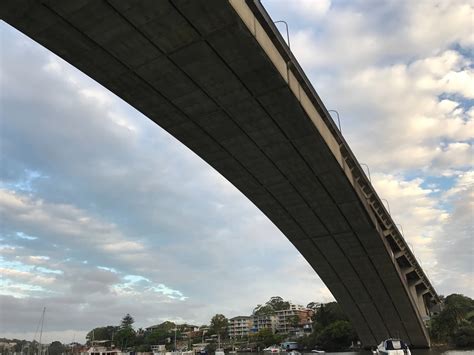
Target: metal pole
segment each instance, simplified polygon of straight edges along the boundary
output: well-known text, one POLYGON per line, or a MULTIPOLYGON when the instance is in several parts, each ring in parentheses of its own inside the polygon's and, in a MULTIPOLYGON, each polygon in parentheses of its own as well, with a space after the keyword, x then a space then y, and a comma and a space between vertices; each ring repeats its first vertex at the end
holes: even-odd
POLYGON ((367 169, 369 181, 371 182, 371 177, 370 170, 368 165, 364 163, 358 163, 362 166, 365 166, 367 169))
POLYGON ((290 41, 289 32, 289 28, 287 22, 282 20, 277 20, 279 21, 275 21, 274 24, 281 23, 283 23, 284 24, 286 28, 287 40, 288 47, 291 51, 290 41))
POLYGON ((405 237, 405 236, 402 225, 400 224, 396 224, 396 226, 400 227, 402 234, 403 237, 405 237))
POLYGON ((340 117, 338 111, 334 110, 328 110, 328 112, 332 112, 336 113, 337 118, 338 122, 339 130, 342 134, 341 124, 340 121, 340 117))
POLYGON ((42 343, 41 345, 42 340, 42 336, 44 321, 46 307, 44 307, 41 320, 40 336, 39 339, 39 354, 41 355, 42 353, 42 343))
POLYGON ((389 214, 391 214, 390 206, 388 200, 384 198, 381 199, 381 200, 386 202, 389 214))

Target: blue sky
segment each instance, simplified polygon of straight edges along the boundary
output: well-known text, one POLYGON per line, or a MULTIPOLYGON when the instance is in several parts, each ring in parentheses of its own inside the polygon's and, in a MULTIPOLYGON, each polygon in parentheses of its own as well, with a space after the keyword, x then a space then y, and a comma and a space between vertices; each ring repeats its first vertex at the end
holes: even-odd
MULTIPOLYGON (((47 306, 46 341, 80 339, 95 325, 117 324, 124 313, 131 313, 140 327, 168 319, 203 324, 216 312, 232 316, 251 313, 252 307, 277 294, 300 304, 333 299, 312 269, 287 240, 245 197, 197 156, 120 99, 8 25, 0 21, 1 48, 0 203, 0 305, 0 335, 32 338, 43 306, 47 306)), ((458 292, 474 297, 472 251, 473 184, 472 155, 474 100, 472 51, 474 44, 472 24, 473 8, 468 1, 395 1, 263 0, 273 19, 289 22, 291 47, 328 109, 337 109, 341 115, 342 131, 361 162, 368 164, 379 195, 388 200, 393 215, 440 294, 458 292)))

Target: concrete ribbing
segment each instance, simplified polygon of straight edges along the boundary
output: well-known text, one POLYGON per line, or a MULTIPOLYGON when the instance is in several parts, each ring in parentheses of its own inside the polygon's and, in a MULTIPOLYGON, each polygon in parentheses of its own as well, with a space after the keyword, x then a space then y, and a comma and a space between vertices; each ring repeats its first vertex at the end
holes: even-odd
POLYGON ((365 345, 373 345, 387 336, 402 336, 416 346, 427 346, 429 341, 413 302, 406 292, 406 287, 383 240, 383 235, 341 168, 340 162, 301 105, 300 100, 289 87, 274 58, 270 58, 230 5, 224 1, 115 1, 12 1, 2 3, 2 15, 11 24, 68 61, 137 108, 193 150, 221 173, 250 199, 275 223, 315 269, 348 314, 365 345))

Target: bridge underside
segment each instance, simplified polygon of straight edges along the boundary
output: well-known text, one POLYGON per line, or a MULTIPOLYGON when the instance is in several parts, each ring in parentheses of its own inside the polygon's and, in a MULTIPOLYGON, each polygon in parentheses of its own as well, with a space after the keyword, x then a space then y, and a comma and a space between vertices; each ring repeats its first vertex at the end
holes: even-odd
POLYGON ((2 17, 9 23, 87 74, 139 110, 199 155, 246 195, 289 239, 312 266, 347 313, 364 345, 371 346, 390 336, 403 338, 416 347, 429 347, 429 339, 421 318, 421 309, 414 299, 423 299, 423 289, 408 285, 407 279, 387 239, 386 228, 374 212, 346 162, 346 156, 322 118, 323 107, 314 104, 275 49, 271 36, 256 15, 251 2, 214 0, 132 1, 116 0, 98 1, 80 0, 74 1, 54 0, 48 1, 11 0, 1 3, 2 17))

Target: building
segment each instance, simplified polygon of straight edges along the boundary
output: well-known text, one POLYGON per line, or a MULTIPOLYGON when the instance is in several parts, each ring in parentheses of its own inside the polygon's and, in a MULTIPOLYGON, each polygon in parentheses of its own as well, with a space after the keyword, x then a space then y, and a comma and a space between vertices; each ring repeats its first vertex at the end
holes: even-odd
POLYGON ((305 309, 305 307, 301 305, 297 305, 290 302, 290 308, 288 309, 293 310, 301 310, 305 309))
POLYGON ((269 315, 263 315, 257 316, 255 315, 251 318, 253 318, 253 326, 252 330, 253 332, 257 332, 263 329, 271 329, 273 333, 275 333, 277 329, 277 325, 278 321, 277 316, 273 314, 269 315))
POLYGON ((295 305, 291 305, 289 309, 285 310, 276 311, 275 313, 277 320, 276 327, 276 331, 280 333, 287 333, 300 329, 307 330, 311 331, 312 318, 314 311, 305 308, 301 306, 295 305))
POLYGON ((229 337, 233 339, 240 338, 248 336, 251 330, 253 322, 252 317, 248 316, 237 316, 229 319, 228 331, 229 337))

